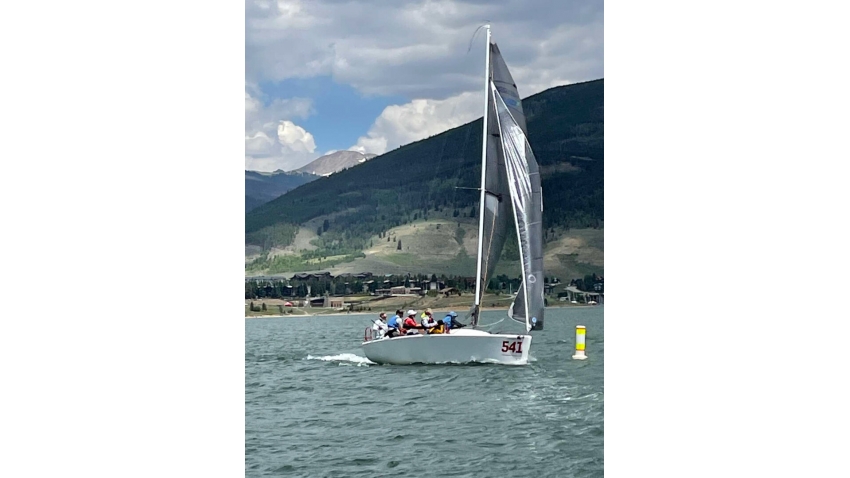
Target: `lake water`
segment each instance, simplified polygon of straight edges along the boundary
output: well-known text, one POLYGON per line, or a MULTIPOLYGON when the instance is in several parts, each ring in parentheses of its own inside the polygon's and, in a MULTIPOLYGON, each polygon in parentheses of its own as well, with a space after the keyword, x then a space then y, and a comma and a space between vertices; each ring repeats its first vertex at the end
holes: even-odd
MULTIPOLYGON (((488 364, 395 366, 371 364, 359 349, 364 330, 376 314, 246 319, 245 370, 245 456, 246 476, 364 477, 401 476, 528 477, 603 477, 604 409, 603 368, 604 346, 603 307, 547 308, 544 331, 535 331, 528 366, 509 366, 488 364), (573 360, 576 325, 586 325, 587 361, 573 360)), ((483 312, 482 323, 492 323, 505 316, 503 311, 483 312)))

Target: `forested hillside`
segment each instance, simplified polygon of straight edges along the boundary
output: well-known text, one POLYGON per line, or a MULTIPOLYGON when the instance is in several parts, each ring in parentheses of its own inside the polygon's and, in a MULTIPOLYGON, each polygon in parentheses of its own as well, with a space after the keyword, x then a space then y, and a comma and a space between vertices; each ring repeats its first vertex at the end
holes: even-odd
MULTIPOLYGON (((310 255, 353 254, 370 246, 371 241, 393 227, 431 216, 469 218, 477 213, 478 192, 455 187, 477 188, 480 180, 481 142, 481 119, 424 140, 404 146, 344 171, 307 183, 249 212, 246 217, 246 243, 260 246, 264 249, 286 246, 295 238, 290 225, 303 225, 309 221, 321 221, 313 243, 319 248, 310 255)), ((541 167, 544 209, 544 225, 546 229, 599 227, 603 220, 604 130, 604 83, 600 80, 553 88, 522 100, 527 117, 529 140, 541 167)))
POLYGON ((301 185, 316 179, 318 176, 306 173, 277 171, 269 173, 245 170, 245 196, 246 212, 250 211, 263 204, 270 201, 295 188, 301 185))

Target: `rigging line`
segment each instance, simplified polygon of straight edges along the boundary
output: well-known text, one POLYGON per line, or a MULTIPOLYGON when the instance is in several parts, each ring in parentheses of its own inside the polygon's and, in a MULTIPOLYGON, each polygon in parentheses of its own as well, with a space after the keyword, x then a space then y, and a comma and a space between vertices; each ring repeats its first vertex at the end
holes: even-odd
POLYGON ((477 329, 484 329, 488 330, 492 328, 496 325, 505 320, 505 318, 503 318, 498 321, 492 324, 484 325, 478 325, 477 329))
POLYGON ((483 24, 478 27, 474 32, 470 40, 467 52, 467 54, 471 51, 472 45, 477 34, 482 28, 492 23, 488 20, 486 24, 483 24))

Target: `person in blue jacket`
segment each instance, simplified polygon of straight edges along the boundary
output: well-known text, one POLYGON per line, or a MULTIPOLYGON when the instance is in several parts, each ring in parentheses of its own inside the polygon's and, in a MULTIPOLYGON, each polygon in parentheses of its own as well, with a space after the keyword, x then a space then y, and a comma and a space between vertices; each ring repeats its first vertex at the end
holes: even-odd
POLYGON ((455 311, 451 311, 441 320, 445 326, 447 330, 456 329, 464 327, 465 325, 461 323, 457 320, 458 315, 455 311))
POLYGON ((402 324, 401 322, 404 316, 404 312, 401 310, 397 310, 396 315, 389 319, 387 325, 389 328, 388 332, 384 335, 391 338, 398 334, 402 324))

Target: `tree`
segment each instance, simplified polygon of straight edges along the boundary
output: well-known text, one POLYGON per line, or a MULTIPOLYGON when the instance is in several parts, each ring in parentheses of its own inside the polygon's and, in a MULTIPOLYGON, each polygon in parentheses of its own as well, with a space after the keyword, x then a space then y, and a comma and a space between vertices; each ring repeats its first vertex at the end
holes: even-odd
POLYGON ((317 235, 320 236, 321 236, 323 231, 321 227, 320 226, 317 230, 317 235))
POLYGON ((322 227, 323 231, 327 231, 329 227, 329 222, 326 218, 323 222, 322 227))
POLYGON ((400 239, 399 242, 398 240, 397 250, 401 250, 402 248, 402 243, 400 239))
POLYGON ((590 275, 585 275, 583 280, 583 284, 584 288, 582 290, 588 291, 592 291, 593 285, 593 277, 590 275))

